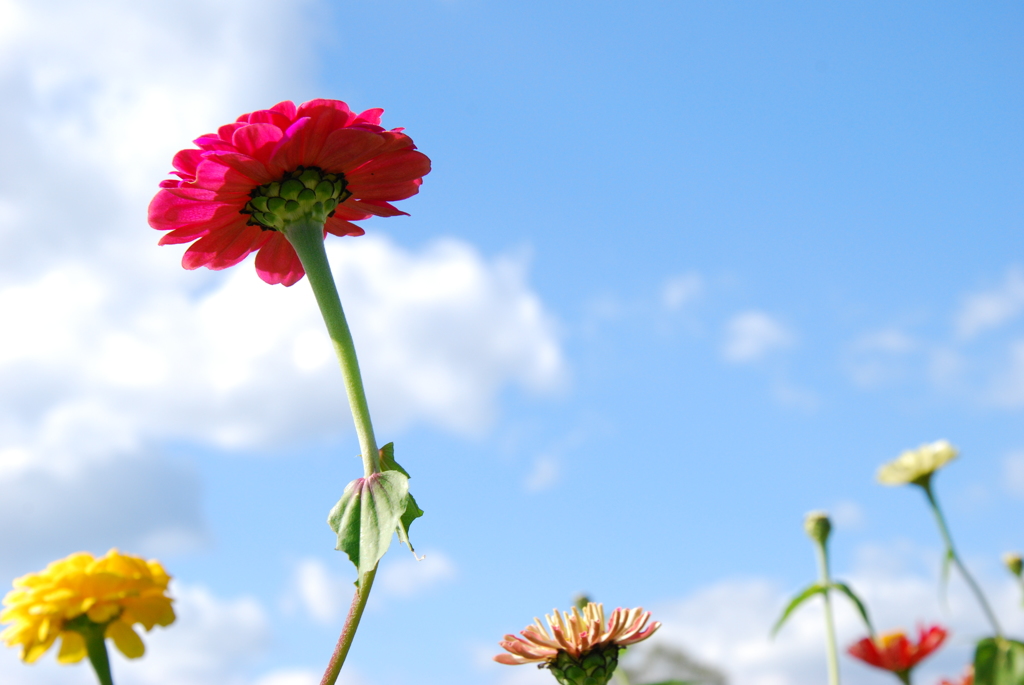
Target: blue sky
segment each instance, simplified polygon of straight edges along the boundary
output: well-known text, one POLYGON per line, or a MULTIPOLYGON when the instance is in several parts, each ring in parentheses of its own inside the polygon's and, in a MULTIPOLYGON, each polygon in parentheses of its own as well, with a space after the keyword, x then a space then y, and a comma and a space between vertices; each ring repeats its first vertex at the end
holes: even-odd
MULTIPOLYGON (((825 677, 816 610, 810 608, 772 645, 765 636, 785 597, 814 576, 812 550, 799 525, 811 508, 834 512, 836 571, 860 587, 885 627, 943 620, 957 635, 920 682, 957 673, 982 622, 955 580, 948 613, 936 601, 938 538, 918 493, 874 484, 876 466, 907 448, 945 436, 964 450, 937 482, 961 548, 1018 635, 1024 618, 997 556, 1024 547, 1024 248, 1022 8, 1016 3, 632 3, 435 1, 184 3, 169 7, 104 0, 90 13, 71 3, 0 0, 0 160, 0 313, 9 326, 0 347, 0 574, 7 580, 81 548, 100 553, 111 545, 161 558, 178 580, 180 624, 148 637, 149 657, 115 666, 118 683, 314 684, 336 638, 353 574, 323 520, 347 481, 359 475, 358 446, 306 283, 287 289, 260 284, 249 262, 222 273, 179 269, 180 247, 157 248, 143 211, 174 152, 218 125, 282 99, 339 98, 358 109, 385 107, 384 125, 403 126, 435 164, 419 196, 402 203, 412 216, 368 222, 366 238, 332 241, 330 252, 359 347, 379 437, 392 441, 426 515, 412 529, 423 563, 394 547, 351 656, 346 685, 460 682, 521 685, 548 681, 546 673, 488 664, 498 639, 584 590, 610 605, 647 606, 666 622, 660 638, 729 673, 733 683, 816 683, 825 677)), ((88 682, 86 669, 25 668, 8 649, 0 658, 5 683, 88 682)), ((880 683, 886 676, 845 660, 847 682, 880 683)), ((854 616, 843 613, 841 639, 860 637, 854 616)))

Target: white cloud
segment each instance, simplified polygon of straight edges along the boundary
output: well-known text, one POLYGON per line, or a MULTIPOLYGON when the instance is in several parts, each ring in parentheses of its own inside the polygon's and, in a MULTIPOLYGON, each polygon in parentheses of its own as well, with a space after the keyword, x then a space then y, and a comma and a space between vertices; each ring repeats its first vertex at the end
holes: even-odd
POLYGON ((702 294, 704 287, 704 282, 700 275, 694 272, 678 275, 668 278, 662 288, 662 302, 665 308, 671 311, 675 311, 692 302, 702 294))
MULTIPOLYGON (((457 575, 456 564, 444 553, 434 550, 428 550, 418 559, 409 554, 396 554, 382 561, 379 577, 380 588, 385 595, 404 598, 413 597, 439 585, 453 580, 457 575)), ((403 547, 395 551, 400 552, 403 547)))
MULTIPOLYGON (((317 558, 302 559, 296 564, 289 590, 284 599, 285 608, 297 606, 315 621, 327 624, 340 620, 348 609, 354 593, 354 569, 344 554, 339 552, 330 565, 317 558)), ((404 599, 416 596, 454 579, 457 575, 457 565, 445 554, 435 550, 419 551, 419 560, 394 538, 388 556, 382 559, 370 605, 377 605, 386 598, 404 599)))
POLYGON ((831 514, 831 518, 836 527, 840 529, 853 530, 858 530, 864 527, 865 515, 863 509, 857 502, 850 500, 844 500, 837 503, 833 508, 831 514))
POLYGON ((1018 451, 1007 455, 1004 460, 1003 468, 1004 474, 1003 483, 1008 492, 1020 496, 1024 496, 1024 452, 1018 451))
MULTIPOLYGON (((299 604, 311 618, 322 623, 331 623, 343 616, 351 601, 354 591, 353 580, 330 571, 323 561, 313 558, 308 558, 299 561, 294 572, 293 581, 293 592, 299 604)), ((349 564, 347 557, 340 553, 337 563, 349 564)))
MULTIPOLYGON (((771 582, 761 579, 725 581, 706 587, 675 603, 654 608, 655 616, 665 624, 652 643, 678 644, 702 662, 726 671, 730 682, 746 685, 818 685, 825 680, 825 657, 820 602, 814 599, 796 612, 773 641, 768 633, 790 595, 771 582)), ((858 572, 844 577, 865 600, 879 631, 901 628, 913 631, 919 622, 938 622, 951 628, 953 634, 942 651, 920 665, 914 681, 925 683, 937 682, 940 677, 958 675, 971 656, 971 639, 987 630, 984 620, 962 583, 955 576, 950 584, 949 613, 944 612, 937 597, 937 578, 909 569, 899 560, 893 569, 858 572)), ((844 683, 855 685, 881 682, 884 675, 846 656, 844 648, 866 634, 863 625, 843 597, 835 597, 836 620, 844 683)), ((1020 590, 1007 581, 986 585, 994 606, 1003 608, 1001 617, 1008 632, 1019 634, 1024 628, 1024 617, 1016 609, 1020 590)), ((890 567, 901 554, 897 549, 865 551, 866 558, 878 553, 888 557, 890 567)), ((873 561, 865 558, 860 569, 872 568, 873 561)))
POLYGON ((968 296, 964 300, 954 319, 956 334, 962 339, 970 339, 987 330, 996 328, 1008 322, 1024 312, 1024 272, 1018 267, 1014 267, 1009 270, 1003 283, 1000 287, 989 291, 968 296))
POLYGON ((762 359, 772 352, 790 347, 795 341, 795 335, 780 322, 766 313, 757 311, 749 311, 735 315, 726 325, 726 337, 722 352, 727 361, 735 363, 745 363, 754 362, 762 359))
MULTIPOLYGON (((0 314, 17 334, 0 341, 0 385, 25 390, 0 399, 0 406, 19 419, 22 433, 31 434, 56 415, 86 402, 97 406, 137 439, 181 437, 224 446, 264 444, 299 435, 335 433, 349 425, 337 408, 346 405, 341 380, 313 297, 304 283, 288 289, 262 284, 249 264, 243 264, 198 298, 180 290, 154 288, 126 303, 118 293, 125 286, 117 277, 80 268, 54 270, 33 281, 0 289, 0 314)), ((564 364, 552 321, 526 283, 524 264, 505 259, 487 261, 465 243, 441 240, 414 254, 379 236, 333 242, 328 248, 356 339, 374 418, 387 429, 424 421, 461 433, 482 431, 494 417, 498 393, 510 382, 537 392, 554 389, 562 379, 564 364)))
POLYGON ((560 474, 560 465, 558 460, 553 455, 547 454, 541 454, 535 460, 533 466, 526 478, 524 482, 524 486, 527 491, 532 493, 539 492, 549 489, 558 482, 560 474))
POLYGON ((904 379, 908 374, 907 357, 920 348, 918 342, 901 330, 890 328, 863 334, 850 345, 845 364, 848 373, 855 384, 864 388, 872 388, 904 379))
POLYGON ((994 377, 989 394, 989 399, 991 403, 997 406, 1010 409, 1024 407, 1024 339, 1011 343, 1004 368, 994 377))

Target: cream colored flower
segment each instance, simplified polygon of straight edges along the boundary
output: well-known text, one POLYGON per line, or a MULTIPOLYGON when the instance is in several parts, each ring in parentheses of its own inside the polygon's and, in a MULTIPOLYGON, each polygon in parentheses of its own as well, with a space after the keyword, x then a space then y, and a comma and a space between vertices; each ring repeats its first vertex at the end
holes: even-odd
POLYGON ((940 440, 930 444, 924 444, 913 450, 907 450, 894 460, 880 467, 877 476, 878 481, 885 485, 901 485, 913 483, 920 485, 924 485, 933 473, 958 456, 959 451, 946 440, 940 440))
POLYGON ((655 622, 644 628, 651 615, 640 608, 627 610, 620 608, 615 609, 606 623, 602 604, 590 603, 584 608, 583 615, 574 607, 571 613, 554 610, 554 614, 545 616, 551 633, 536 618, 534 624, 521 631, 522 637, 507 635, 500 645, 510 653, 497 655, 494 659, 501 663, 512 665, 552 661, 561 650, 577 659, 593 650, 614 644, 621 647, 633 644, 649 637, 660 627, 661 623, 655 622))
POLYGON ((22 645, 21 657, 24 662, 34 662, 51 647, 59 636, 62 641, 57 660, 62 663, 76 663, 86 657, 86 644, 81 634, 74 629, 73 620, 88 620, 103 628, 105 637, 112 639, 120 651, 129 658, 142 657, 145 647, 132 625, 141 624, 148 632, 154 625, 167 626, 175 620, 171 597, 166 595, 169 577, 159 562, 121 553, 114 548, 98 560, 88 553, 78 553, 51 563, 41 572, 28 574, 14 580, 14 589, 2 600, 5 608, 0 615, 0 622, 11 623, 0 635, 8 646, 22 645))

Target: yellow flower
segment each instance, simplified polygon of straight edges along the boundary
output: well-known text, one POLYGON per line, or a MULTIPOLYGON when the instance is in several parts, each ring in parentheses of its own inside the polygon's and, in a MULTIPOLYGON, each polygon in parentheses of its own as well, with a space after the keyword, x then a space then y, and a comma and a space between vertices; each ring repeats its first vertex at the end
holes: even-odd
POLYGON ((934 472, 958 456, 959 451, 946 440, 940 440, 934 443, 922 445, 916 449, 903 452, 898 458, 880 467, 877 476, 878 481, 885 485, 900 485, 912 483, 924 486, 934 472))
POLYGON ((2 600, 5 608, 0 615, 0 623, 10 623, 0 636, 9 646, 21 645, 21 659, 28 663, 34 662, 51 647, 58 636, 63 638, 57 659, 62 663, 77 663, 87 655, 85 640, 76 627, 87 621, 104 628, 105 637, 110 638, 127 658, 139 658, 146 649, 132 625, 141 624, 148 632, 154 625, 167 626, 175 620, 171 599, 166 593, 170 578, 159 562, 122 554, 113 548, 101 559, 83 551, 49 564, 43 572, 24 575, 14 581, 14 589, 2 600))

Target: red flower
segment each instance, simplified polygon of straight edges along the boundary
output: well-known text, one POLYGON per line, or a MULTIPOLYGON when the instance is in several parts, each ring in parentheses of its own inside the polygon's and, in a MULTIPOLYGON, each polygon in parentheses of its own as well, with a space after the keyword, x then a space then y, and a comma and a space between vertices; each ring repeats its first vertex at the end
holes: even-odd
POLYGON ((324 234, 361 236, 365 231, 353 222, 375 215, 385 217, 406 214, 389 203, 415 195, 431 164, 401 129, 386 130, 379 126, 382 109, 371 109, 357 115, 342 101, 319 99, 296 106, 289 101, 238 117, 237 121, 193 141, 200 148, 181 150, 173 159, 175 179, 165 180, 148 208, 151 227, 166 231, 159 244, 192 243, 183 256, 183 267, 222 269, 236 264, 256 250, 256 270, 265 282, 292 285, 304 276, 303 266, 280 228, 300 216, 325 221, 324 234))
POLYGON ((901 630, 881 635, 874 639, 865 638, 849 647, 847 653, 871 665, 903 676, 921 661, 939 648, 947 637, 947 631, 939 625, 934 625, 926 630, 923 626, 919 628, 919 640, 915 646, 901 630))

